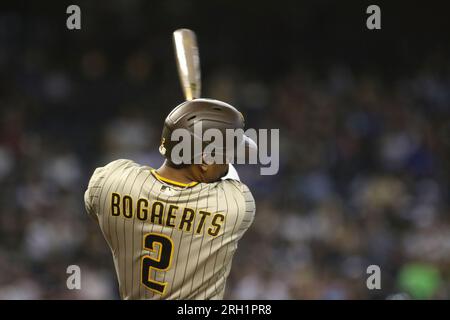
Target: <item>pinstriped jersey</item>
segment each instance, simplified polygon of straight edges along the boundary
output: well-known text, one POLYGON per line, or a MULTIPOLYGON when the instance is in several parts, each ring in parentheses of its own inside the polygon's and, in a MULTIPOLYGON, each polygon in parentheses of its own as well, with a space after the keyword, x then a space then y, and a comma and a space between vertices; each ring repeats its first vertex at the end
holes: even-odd
POLYGON ((197 183, 183 184, 160 177, 151 167, 140 165, 130 160, 121 159, 112 162, 95 170, 90 180, 85 195, 86 210, 98 223, 105 239, 111 250, 119 285, 121 299, 222 299, 227 278, 230 272, 232 261, 238 242, 254 220, 255 208, 254 198, 246 185, 237 180, 223 180, 212 183, 197 183))

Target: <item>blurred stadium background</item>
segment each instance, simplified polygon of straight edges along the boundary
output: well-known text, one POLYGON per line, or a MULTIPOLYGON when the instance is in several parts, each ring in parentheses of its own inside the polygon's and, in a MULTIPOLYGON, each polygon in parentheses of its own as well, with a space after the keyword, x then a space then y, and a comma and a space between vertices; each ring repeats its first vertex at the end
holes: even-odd
POLYGON ((240 108, 252 128, 280 128, 280 173, 275 176, 259 176, 257 166, 237 167, 243 181, 251 187, 257 203, 257 215, 253 226, 241 241, 227 286, 227 299, 386 299, 402 297, 422 299, 448 299, 450 295, 450 169, 450 53, 448 11, 428 1, 426 7, 410 2, 382 4, 382 30, 370 31, 365 28, 367 4, 357 1, 264 2, 260 1, 175 1, 116 0, 112 1, 17 1, 0 10, 0 299, 118 299, 118 293, 111 255, 99 230, 84 212, 83 193, 94 168, 116 158, 128 158, 157 167, 163 162, 157 151, 163 119, 182 99, 171 43, 171 32, 180 27, 193 28, 199 39, 205 96, 225 100, 240 108), (65 8, 77 3, 82 9, 82 31, 67 31, 65 8), (82 273, 82 291, 66 289, 67 265, 80 265, 82 273), (381 266, 381 290, 366 289, 366 268, 373 264, 381 266))

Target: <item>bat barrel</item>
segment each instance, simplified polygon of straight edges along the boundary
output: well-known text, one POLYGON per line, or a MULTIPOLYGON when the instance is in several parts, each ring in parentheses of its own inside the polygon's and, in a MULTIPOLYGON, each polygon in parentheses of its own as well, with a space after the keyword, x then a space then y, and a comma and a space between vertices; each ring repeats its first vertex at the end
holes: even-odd
POLYGON ((201 78, 199 52, 196 35, 191 29, 179 29, 173 32, 173 38, 178 71, 179 76, 184 95, 187 100, 191 100, 200 97, 201 93, 201 78))

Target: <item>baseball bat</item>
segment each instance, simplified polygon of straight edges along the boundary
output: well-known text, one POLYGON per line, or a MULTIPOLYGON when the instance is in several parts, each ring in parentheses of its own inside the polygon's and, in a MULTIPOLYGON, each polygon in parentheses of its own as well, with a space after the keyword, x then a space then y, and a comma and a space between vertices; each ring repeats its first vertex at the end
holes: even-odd
POLYGON ((183 91, 186 100, 192 100, 201 96, 201 80, 200 59, 196 35, 191 29, 178 29, 173 32, 173 40, 177 65, 178 73, 183 91))
MULTIPOLYGON (((177 64, 178 73, 183 91, 186 100, 192 100, 201 97, 201 78, 200 59, 196 35, 191 29, 178 29, 173 32, 173 39, 177 64)), ((229 164, 229 169, 227 175, 221 179, 231 178, 232 179, 240 180, 238 173, 232 164, 229 164)))

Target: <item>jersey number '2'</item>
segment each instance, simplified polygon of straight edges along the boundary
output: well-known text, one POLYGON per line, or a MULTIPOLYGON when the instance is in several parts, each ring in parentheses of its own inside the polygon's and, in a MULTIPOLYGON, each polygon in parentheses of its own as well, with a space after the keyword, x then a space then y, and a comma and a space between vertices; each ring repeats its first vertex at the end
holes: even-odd
POLYGON ((144 248, 152 252, 157 252, 157 259, 147 255, 142 258, 142 283, 151 290, 159 294, 163 295, 168 282, 161 282, 151 279, 151 270, 153 269, 159 271, 166 271, 170 268, 173 251, 173 240, 163 234, 151 233, 144 236, 144 248))

